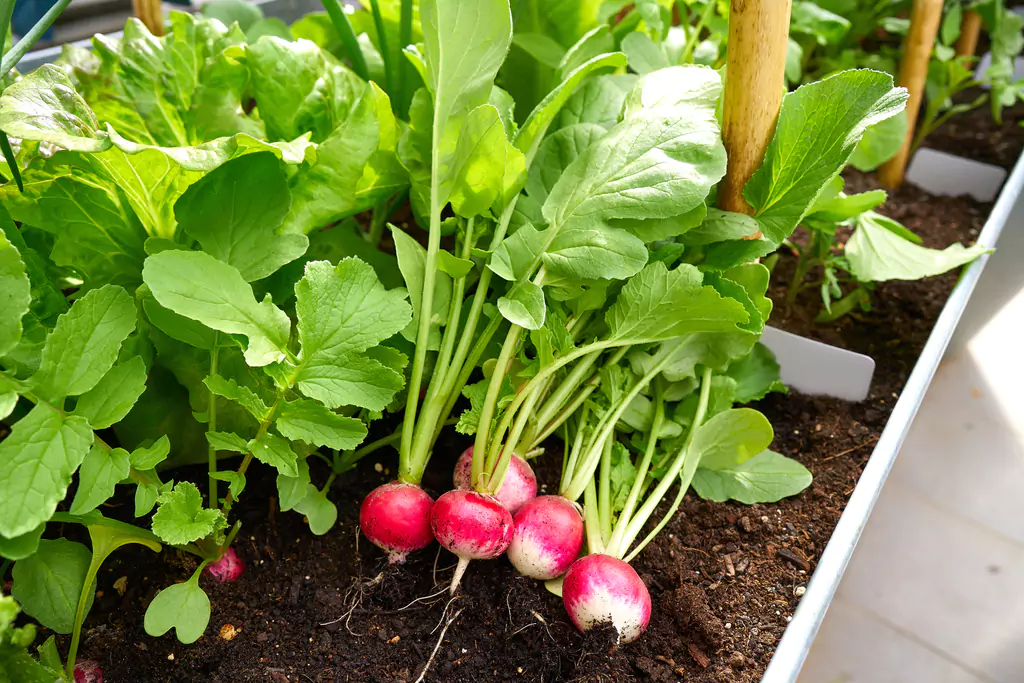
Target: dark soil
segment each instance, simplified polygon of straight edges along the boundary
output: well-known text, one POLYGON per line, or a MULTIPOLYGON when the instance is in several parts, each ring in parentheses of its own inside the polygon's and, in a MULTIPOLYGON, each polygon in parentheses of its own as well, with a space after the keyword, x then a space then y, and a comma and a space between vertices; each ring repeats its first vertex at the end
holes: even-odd
MULTIPOLYGON (((1024 103, 1019 103, 1003 111, 1001 124, 996 123, 992 116, 990 106, 987 102, 982 106, 965 113, 954 116, 925 140, 923 146, 1002 167, 1009 171, 1018 160, 1024 147, 1024 129, 1019 125, 1024 118, 1024 103)), ((972 101, 985 91, 974 89, 963 93, 959 100, 972 101)))
MULTIPOLYGON (((238 682, 243 681, 415 681, 441 639, 426 681, 669 681, 749 683, 759 680, 957 276, 953 274, 916 283, 887 283, 875 293, 873 310, 825 327, 810 323, 821 302, 811 290, 789 311, 782 305, 787 275, 792 272, 794 257, 783 253, 776 270, 774 324, 874 356, 878 364, 871 398, 858 404, 792 394, 771 396, 758 404, 776 428, 775 449, 804 463, 816 477, 810 491, 773 505, 708 504, 689 494, 679 514, 634 564, 651 590, 655 609, 647 634, 634 644, 615 649, 609 632, 580 636, 569 623, 559 600, 534 582, 518 576, 505 559, 471 564, 460 598, 450 603, 442 589, 452 570, 452 557, 434 547, 414 555, 404 567, 387 567, 381 552, 358 537, 357 503, 371 488, 392 478, 397 459, 391 450, 365 460, 357 471, 335 482, 333 496, 340 510, 338 525, 324 537, 313 537, 298 514, 276 512, 274 479, 259 467, 236 510, 244 526, 235 546, 249 568, 238 582, 221 585, 203 577, 214 607, 207 635, 189 647, 168 636, 154 639, 143 634, 143 610, 159 589, 188 577, 196 561, 189 555, 130 548, 119 551, 100 572, 98 597, 85 629, 81 656, 101 660, 109 683, 164 681, 238 682)), ((908 186, 894 195, 885 209, 934 246, 975 239, 987 208, 963 199, 934 198, 908 186)), ((448 489, 454 457, 466 446, 465 438, 447 435, 423 484, 434 495, 448 489)), ((555 484, 560 457, 556 451, 536 462, 541 481, 555 484)), ((866 176, 850 174, 847 188, 857 192, 871 186, 866 176)), ((113 516, 131 514, 127 498, 104 512, 113 516)), ((205 474, 178 472, 202 481, 205 474)))

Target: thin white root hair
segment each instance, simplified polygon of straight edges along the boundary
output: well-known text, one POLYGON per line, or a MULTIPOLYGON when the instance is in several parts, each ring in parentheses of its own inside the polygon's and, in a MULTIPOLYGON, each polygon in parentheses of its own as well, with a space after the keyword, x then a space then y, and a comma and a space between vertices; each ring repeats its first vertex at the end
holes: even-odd
POLYGON ((442 625, 446 618, 448 611, 454 602, 463 596, 455 596, 448 601, 443 610, 441 618, 436 626, 432 629, 431 634, 435 633, 442 625))
POLYGON ((405 611, 407 609, 420 602, 429 600, 437 597, 448 591, 448 587, 446 586, 441 588, 441 590, 429 595, 418 597, 405 606, 397 610, 397 612, 405 611))
POLYGON ((364 598, 366 591, 380 584, 384 578, 384 573, 383 571, 371 580, 363 582, 357 578, 346 592, 343 598, 343 604, 349 604, 349 609, 337 619, 321 623, 320 626, 326 626, 335 624, 344 620, 346 630, 352 635, 356 637, 363 637, 350 629, 350 621, 355 611, 361 604, 364 598))
POLYGON ((423 683, 426 675, 435 658, 438 651, 442 643, 448 629, 459 617, 463 610, 460 609, 449 619, 442 630, 435 646, 430 656, 415 683, 423 683))

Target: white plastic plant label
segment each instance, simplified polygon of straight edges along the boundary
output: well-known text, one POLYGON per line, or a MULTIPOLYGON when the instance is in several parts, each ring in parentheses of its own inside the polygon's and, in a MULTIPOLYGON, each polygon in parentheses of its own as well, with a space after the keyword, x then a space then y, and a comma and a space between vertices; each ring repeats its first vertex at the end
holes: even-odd
POLYGON ((824 395, 851 401, 862 401, 868 397, 876 362, 867 356, 766 326, 760 341, 773 352, 780 367, 782 381, 788 386, 804 394, 813 395, 824 395))

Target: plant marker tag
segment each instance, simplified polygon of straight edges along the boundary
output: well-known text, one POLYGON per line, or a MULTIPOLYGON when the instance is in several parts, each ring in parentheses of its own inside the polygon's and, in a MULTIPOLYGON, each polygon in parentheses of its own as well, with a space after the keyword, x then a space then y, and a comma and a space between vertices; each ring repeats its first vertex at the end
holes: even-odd
POLYGON ((968 195, 979 201, 990 202, 994 200, 1007 175, 1005 170, 996 166, 967 159, 943 152, 922 147, 915 155, 906 176, 907 180, 932 194, 949 196, 968 195))
POLYGON ((766 325, 760 341, 773 352, 780 367, 782 381, 788 386, 806 395, 823 395, 855 402, 865 400, 868 396, 876 362, 868 356, 843 349, 774 328, 766 325))

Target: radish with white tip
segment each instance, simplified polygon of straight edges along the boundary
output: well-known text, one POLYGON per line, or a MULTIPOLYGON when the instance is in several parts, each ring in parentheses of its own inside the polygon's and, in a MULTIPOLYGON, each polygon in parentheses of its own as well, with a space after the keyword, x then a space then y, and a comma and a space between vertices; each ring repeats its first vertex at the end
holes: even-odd
POLYGON ((426 547, 433 539, 430 523, 430 513, 435 501, 422 489, 414 484, 393 481, 374 489, 362 502, 359 516, 360 526, 365 536, 375 545, 387 552, 390 564, 401 564, 405 562, 408 553, 426 547))
POLYGON ((524 504, 515 515, 513 537, 507 551, 507 556, 518 572, 524 576, 540 580, 554 579, 564 574, 578 557, 584 542, 584 525, 582 511, 579 505, 561 496, 547 495, 535 498, 524 504))
POLYGON ((512 539, 513 520, 511 514, 494 496, 477 492, 457 489, 444 494, 435 502, 430 516, 433 533, 439 543, 459 558, 450 589, 451 595, 456 592, 470 560, 494 559, 504 553, 512 539))

